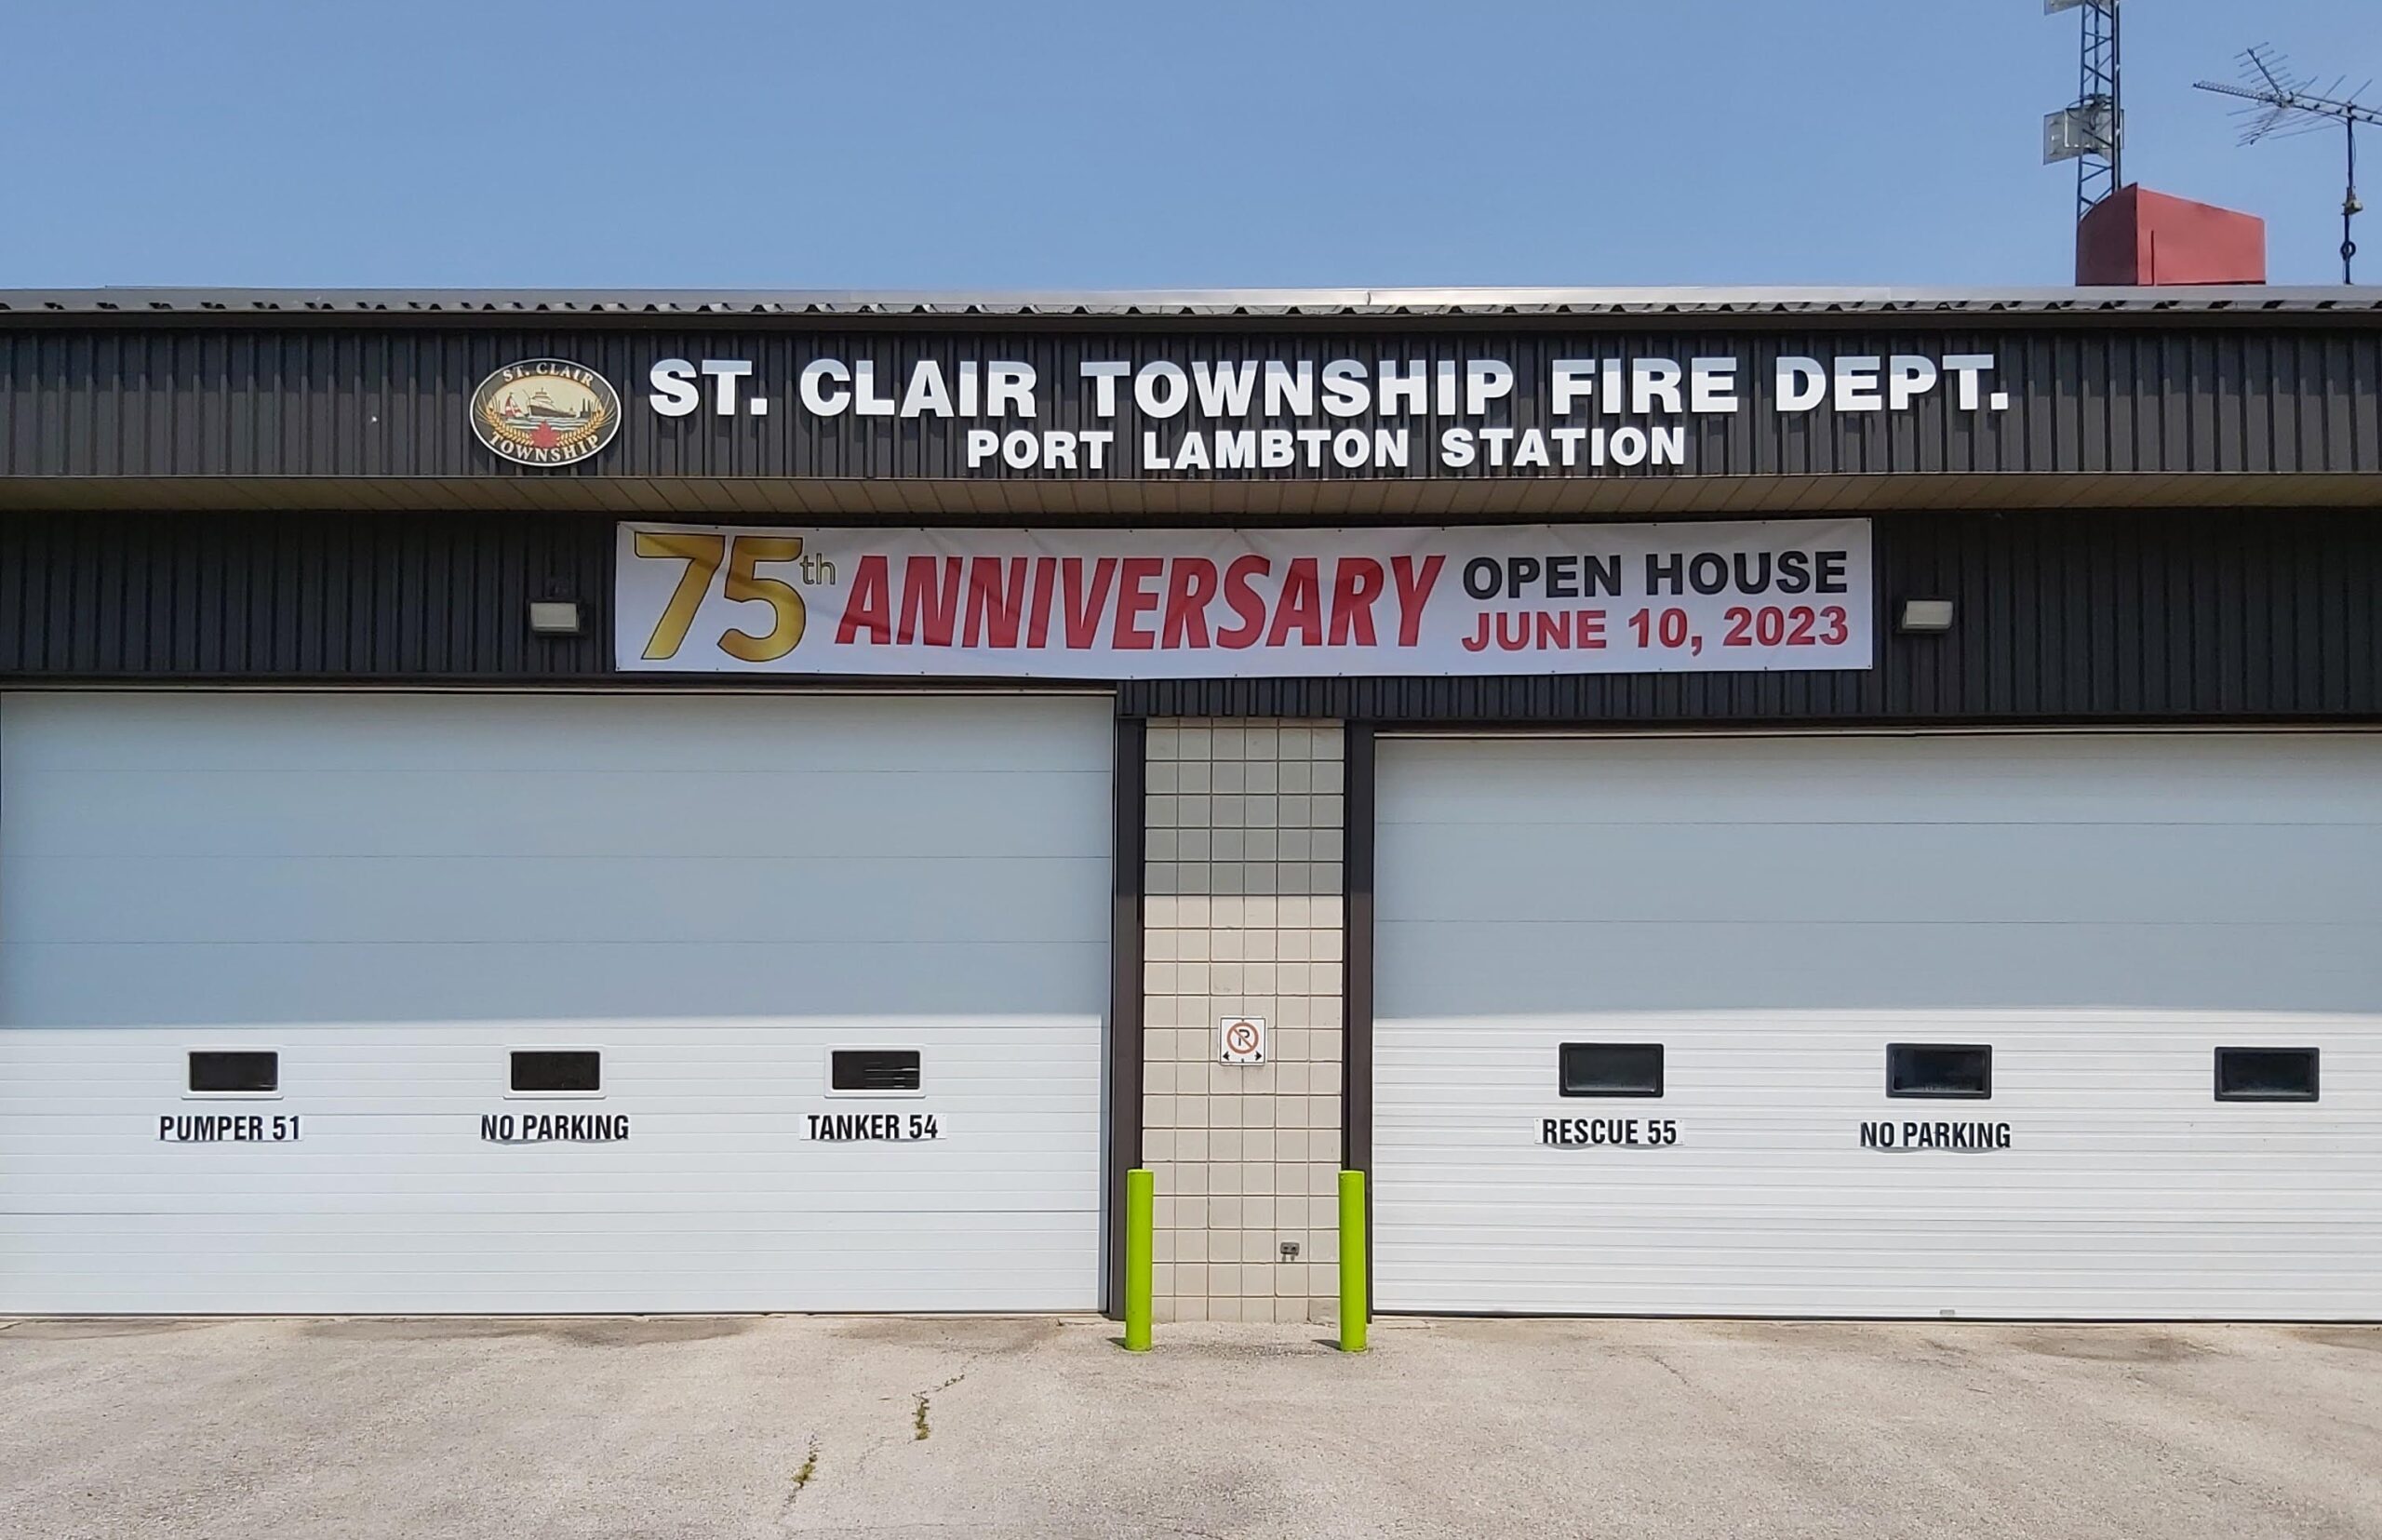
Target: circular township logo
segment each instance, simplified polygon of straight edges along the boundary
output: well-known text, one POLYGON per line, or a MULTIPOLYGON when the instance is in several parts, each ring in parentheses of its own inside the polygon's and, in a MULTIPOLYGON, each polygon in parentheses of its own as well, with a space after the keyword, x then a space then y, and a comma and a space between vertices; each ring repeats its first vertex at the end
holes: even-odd
POLYGON ((548 358, 526 360, 502 367, 487 377, 475 391, 470 405, 471 426, 481 442, 500 457, 524 466, 552 468, 574 464, 597 453, 613 439, 621 420, 621 402, 611 384, 600 373, 570 361, 548 358))

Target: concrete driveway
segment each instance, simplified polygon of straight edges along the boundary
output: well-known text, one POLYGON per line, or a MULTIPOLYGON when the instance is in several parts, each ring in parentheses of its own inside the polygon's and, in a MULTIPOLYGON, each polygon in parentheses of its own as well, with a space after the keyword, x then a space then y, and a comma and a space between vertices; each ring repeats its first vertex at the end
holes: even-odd
POLYGON ((1107 1323, 1089 1320, 736 1318, 523 1321, 13 1322, 0 1332, 0 1535, 162 1537, 965 1536, 2382 1536, 2382 1330, 1412 1320, 1381 1323, 1371 1356, 1343 1359, 1311 1329, 1165 1327, 1151 1357, 1121 1354, 1107 1323))

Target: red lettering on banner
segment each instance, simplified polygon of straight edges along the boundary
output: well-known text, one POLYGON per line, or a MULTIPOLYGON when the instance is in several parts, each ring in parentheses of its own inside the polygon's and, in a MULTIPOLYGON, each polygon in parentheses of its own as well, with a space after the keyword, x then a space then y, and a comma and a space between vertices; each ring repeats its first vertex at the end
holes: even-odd
POLYGON ((1290 561, 1266 644, 1270 647, 1283 646, 1293 627, 1298 630, 1303 646, 1320 646, 1322 641, 1321 597, 1318 559, 1300 556, 1290 561))
POLYGON ((1329 642, 1335 647, 1352 642, 1368 648, 1377 644, 1372 608, 1383 594, 1387 582, 1381 562, 1366 557, 1343 557, 1337 563, 1331 615, 1329 642))
POLYGON ((1084 591, 1084 561, 1077 556, 1062 558, 1062 575, 1064 596, 1065 647, 1070 649, 1090 649, 1097 639, 1100 622, 1106 609, 1107 596, 1116 576, 1117 557, 1098 557, 1092 564, 1092 583, 1089 596, 1084 591))
POLYGON ((1004 583, 1004 563, 999 557, 979 556, 971 559, 961 637, 962 646, 988 645, 995 648, 1016 648, 1028 565, 1027 557, 1015 557, 1007 562, 1008 577, 1004 583))
POLYGON ((1136 623, 1138 617, 1155 611, 1160 600, 1157 590, 1146 585, 1162 575, 1166 561, 1158 557, 1126 557, 1120 564, 1121 579, 1115 631, 1114 645, 1120 649, 1151 649, 1157 638, 1152 631, 1136 623))
POLYGON ((1262 633, 1265 616, 1265 603, 1254 588, 1254 580, 1270 572, 1270 562, 1263 556, 1249 555, 1236 558, 1226 569, 1223 586, 1227 605, 1243 623, 1217 633, 1216 643, 1225 649, 1241 649, 1253 646, 1262 633))
POLYGON ((1424 559, 1418 575, 1414 558, 1409 556, 1393 556, 1390 563, 1400 611, 1398 643, 1399 647, 1410 648, 1417 645, 1423 610, 1445 564, 1444 555, 1433 555, 1424 559))
POLYGON ((837 646, 851 644, 864 627, 871 645, 887 645, 890 641, 890 576, 888 559, 882 556, 865 556, 861 558, 836 635, 837 646))
POLYGON ((952 641, 962 583, 963 558, 917 556, 906 558, 897 638, 902 645, 922 640, 926 645, 948 647, 952 641), (923 636, 918 633, 923 621, 923 636))
POLYGON ((1482 611, 1478 614, 1473 633, 1459 639, 1465 651, 1483 651, 1493 646, 1505 651, 1603 650, 1609 646, 1605 632, 1607 610, 1581 609, 1574 611, 1482 611))
POLYGON ((1056 583, 1058 557, 1041 556, 1034 559, 1035 583, 1026 645, 1034 649, 1044 648, 1048 643, 1056 583))
POLYGON ((1179 557, 1172 564, 1168 583, 1160 645, 1166 649, 1206 649, 1210 644, 1206 608, 1218 592, 1218 575, 1214 562, 1203 557, 1179 557))
POLYGON ((1699 645, 1727 632, 1767 649, 1761 667, 1863 668, 1873 663, 1869 523, 1846 520, 1395 529, 716 529, 721 546, 756 535, 822 557, 803 573, 816 642, 762 660, 738 639, 740 578, 656 556, 652 531, 685 528, 621 523, 617 529, 613 666, 626 670, 763 670, 784 675, 1149 679, 1183 676, 1293 677, 1315 673, 1326 650, 1339 673, 1364 676, 1741 672, 1752 663, 1742 651, 1699 645), (1645 598, 1641 578, 1673 574, 1679 593, 1645 598))

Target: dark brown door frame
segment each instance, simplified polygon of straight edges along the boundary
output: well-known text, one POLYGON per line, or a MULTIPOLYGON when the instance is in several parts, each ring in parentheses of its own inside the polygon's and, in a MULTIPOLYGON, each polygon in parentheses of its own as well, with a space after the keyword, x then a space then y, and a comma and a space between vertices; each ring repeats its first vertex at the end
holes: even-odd
POLYGON ((1108 1132, 1104 1189, 1107 1218, 1103 1309, 1110 1319, 1121 1319, 1124 1302, 1126 1172, 1140 1164, 1142 1153, 1144 1068, 1143 948, 1144 866, 1146 719, 1120 716, 1116 720, 1113 801, 1111 934, 1112 982, 1106 1051, 1108 1132))
MULTIPOLYGON (((1344 811, 1343 1168, 1371 1172, 1373 1135, 1374 945, 1376 734, 1372 722, 1345 723, 1344 811)), ((1378 1200, 1369 1183, 1365 1216, 1368 1302, 1373 1298, 1373 1215, 1378 1200)))
POLYGON ((1344 836, 1345 884, 1344 926, 1344 1141, 1343 1162, 1345 1169, 1370 1172, 1372 1146, 1373 931, 1375 837, 1375 730, 1372 723, 1351 722, 1345 727, 1344 836))

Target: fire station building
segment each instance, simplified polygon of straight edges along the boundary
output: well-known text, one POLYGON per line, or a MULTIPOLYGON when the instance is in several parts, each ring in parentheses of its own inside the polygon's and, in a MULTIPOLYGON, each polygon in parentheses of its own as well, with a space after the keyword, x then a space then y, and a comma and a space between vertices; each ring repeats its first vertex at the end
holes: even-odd
POLYGON ((2032 291, 1496 290, 979 295, 152 291, 0 292, 0 1313, 1072 1311, 1116 1307, 1125 1171, 1156 1172, 1160 1318, 1297 1321, 1333 1308, 1335 1173, 1370 1172, 1374 1300, 1384 1311, 2112 1319, 2382 1318, 2382 303, 2360 290, 2238 288, 2032 291))

